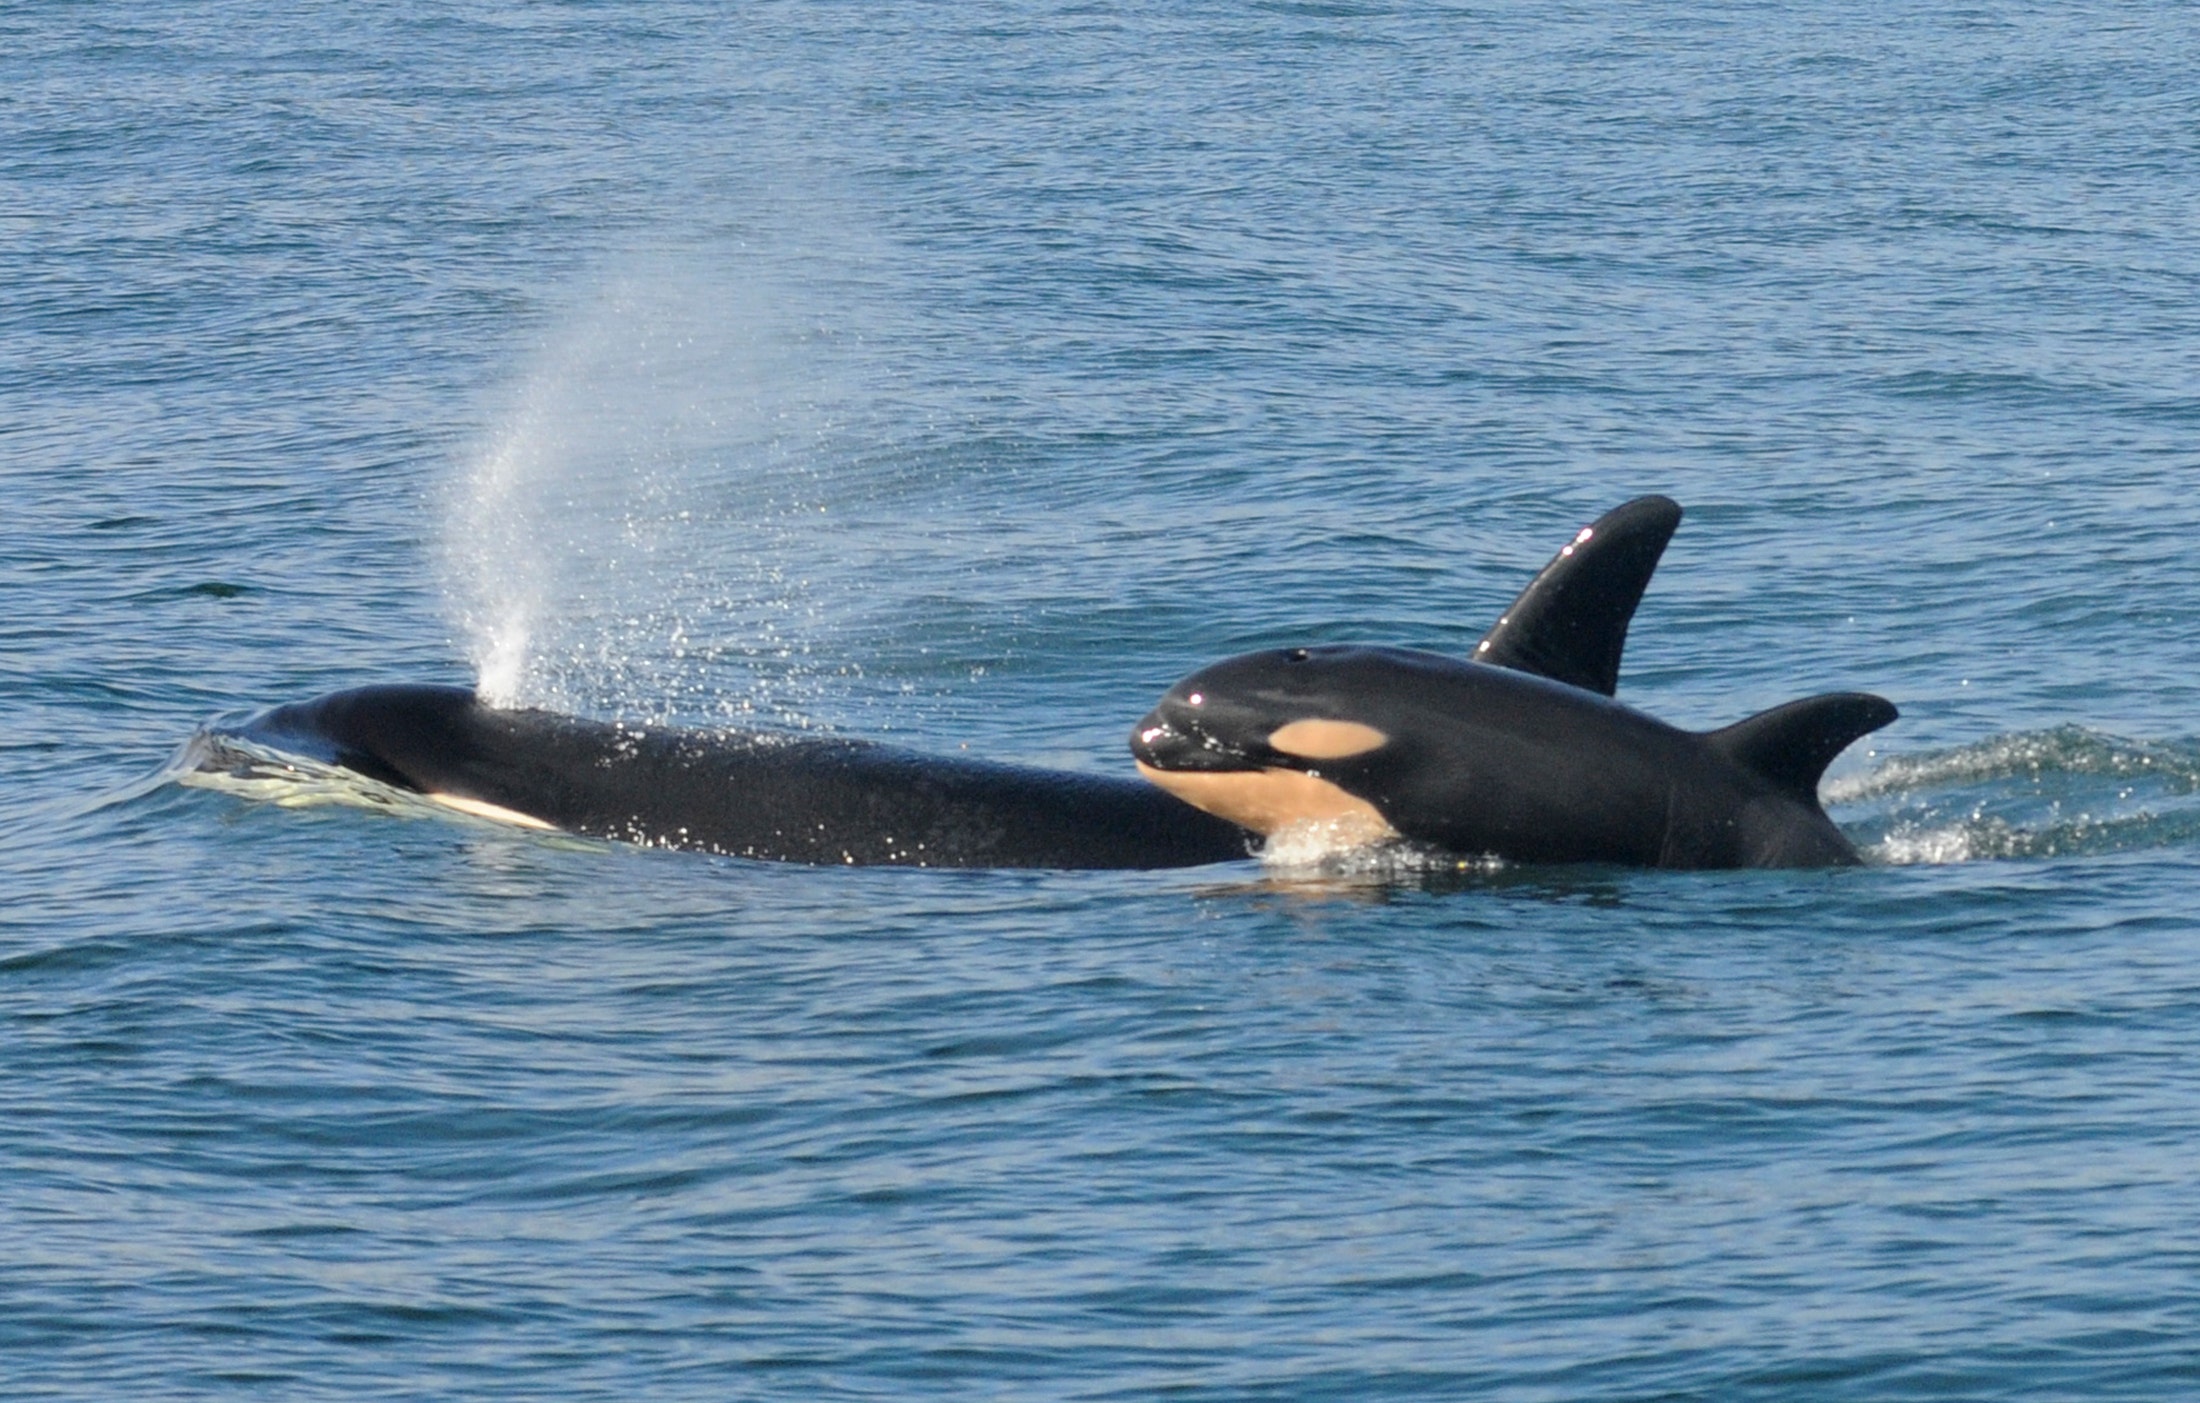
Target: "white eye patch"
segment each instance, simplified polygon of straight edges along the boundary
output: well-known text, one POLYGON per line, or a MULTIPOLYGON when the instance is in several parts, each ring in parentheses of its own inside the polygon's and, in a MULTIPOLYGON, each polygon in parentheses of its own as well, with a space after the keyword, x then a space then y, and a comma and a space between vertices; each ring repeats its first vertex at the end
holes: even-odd
POLYGON ((1273 750, 1303 759, 1318 760, 1340 759, 1369 752, 1387 743, 1389 737, 1379 729, 1357 722, 1329 719, 1305 719, 1286 724, 1269 735, 1266 742, 1273 750))

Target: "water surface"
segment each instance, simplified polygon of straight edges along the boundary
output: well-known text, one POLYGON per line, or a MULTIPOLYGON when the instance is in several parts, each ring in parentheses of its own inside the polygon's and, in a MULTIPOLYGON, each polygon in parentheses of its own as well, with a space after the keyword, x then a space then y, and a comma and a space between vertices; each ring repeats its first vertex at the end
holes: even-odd
POLYGON ((2163 6, 1232 6, 1191 14, 1160 6, 397 6, 311 16, 230 4, 26 7, 0 15, 0 605, 0 892, 0 1391, 12 1397, 2167 1398, 2192 1388, 2200 1260, 2200 879, 2200 578, 2192 567, 2200 296, 2192 16, 2163 6), (1548 553, 1600 510, 1652 490, 1690 509, 1634 630, 1622 697, 1701 728, 1816 690, 1880 691, 1905 715, 1840 765, 1826 791, 1875 864, 1837 873, 1476 872, 1428 883, 1309 882, 1246 865, 1166 874, 927 873, 770 867, 178 787, 163 767, 207 719, 372 680, 474 681, 592 714, 809 726, 1074 768, 1122 770, 1124 731, 1185 671, 1251 646, 1352 639, 1466 650, 1548 553))

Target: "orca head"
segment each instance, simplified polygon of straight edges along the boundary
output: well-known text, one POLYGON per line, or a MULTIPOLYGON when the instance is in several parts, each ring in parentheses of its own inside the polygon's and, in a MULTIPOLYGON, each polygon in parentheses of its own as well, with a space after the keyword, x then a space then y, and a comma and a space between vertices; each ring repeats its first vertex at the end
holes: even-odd
POLYGON ((1341 645, 1270 650, 1236 657, 1203 669, 1173 686, 1132 732, 1129 744, 1143 776, 1188 803, 1264 836, 1302 824, 1328 824, 1348 844, 1396 839, 1398 833, 1370 796, 1402 758, 1402 749, 1381 716, 1369 712, 1365 673, 1383 650, 1341 645))

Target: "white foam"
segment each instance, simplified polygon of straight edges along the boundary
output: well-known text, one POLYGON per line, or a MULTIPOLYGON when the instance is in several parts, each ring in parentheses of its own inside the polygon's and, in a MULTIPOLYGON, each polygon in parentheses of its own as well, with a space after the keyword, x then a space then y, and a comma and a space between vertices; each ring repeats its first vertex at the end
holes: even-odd
POLYGON ((1263 866, 1278 877, 1386 881, 1441 872, 1486 871, 1504 867, 1501 858, 1466 858, 1398 839, 1386 829, 1378 830, 1356 815, 1291 824, 1269 835, 1258 855, 1263 866))
POLYGON ((1959 824, 1944 827, 1910 830, 1890 834, 1865 852, 1866 860, 1891 865, 1930 865, 1967 862, 1980 858, 1978 835, 1968 826, 1959 824))
POLYGON ((291 755, 233 735, 208 730, 193 737, 171 762, 169 773, 177 783, 293 809, 335 806, 370 809, 399 816, 448 818, 454 813, 476 819, 545 832, 563 832, 543 820, 493 804, 450 794, 426 795, 388 785, 343 767, 291 755))

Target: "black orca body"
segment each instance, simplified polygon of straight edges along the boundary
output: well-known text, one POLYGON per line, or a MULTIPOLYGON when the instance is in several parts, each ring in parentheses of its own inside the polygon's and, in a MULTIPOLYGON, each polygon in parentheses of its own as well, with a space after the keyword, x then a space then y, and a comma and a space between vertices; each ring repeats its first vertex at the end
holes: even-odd
POLYGON ((1132 734, 1131 747, 1145 776, 1192 803, 1263 834, 1308 822, 1335 824, 1351 837, 1374 841, 1401 838, 1458 854, 1536 863, 1609 863, 1676 868, 1785 867, 1854 864, 1859 856, 1819 806, 1815 787, 1827 764, 1851 742, 1895 719, 1896 708, 1878 697, 1852 693, 1806 698, 1709 734, 1682 731, 1613 700, 1626 627, 1681 511, 1665 498, 1645 498, 1621 507, 1586 530, 1550 564, 1478 647, 1475 662, 1393 647, 1326 646, 1257 652, 1216 664, 1178 683, 1132 734))
POLYGON ((1251 835, 1133 778, 1112 778, 929 755, 858 740, 779 732, 714 731, 614 724, 533 710, 492 708, 465 688, 393 684, 351 690, 263 712, 234 733, 263 747, 332 764, 471 813, 584 835, 755 858, 817 863, 951 867, 1158 868, 1212 863, 1248 857, 1251 835))
POLYGON ((1681 868, 1815 866, 1856 863, 1855 851, 1818 805, 1814 787, 1826 764, 1849 743, 1894 718, 1890 703, 1858 693, 1811 698, 1708 734, 1688 733, 1593 692, 1513 670, 1406 649, 1327 646, 1254 653, 1212 666, 1177 684, 1133 734, 1132 749, 1148 777, 1190 802, 1264 833, 1303 821, 1345 821, 1370 838, 1401 837, 1451 852, 1536 863, 1594 862, 1681 868))
MULTIPOLYGON (((1260 835, 1309 819, 1338 821, 1343 838, 1404 838, 1460 853, 1535 862, 1613 862, 1682 867, 1836 864, 1857 856, 1818 806, 1813 786, 1828 761, 1850 742, 1894 717, 1889 703, 1855 694, 1802 701, 1707 736, 1682 732, 1612 701, 1628 624, 1682 512, 1662 496, 1625 503, 1580 532, 1527 587, 1466 661, 1397 649, 1324 647, 1252 655, 1213 666, 1174 688, 1132 736, 1144 782, 933 756, 857 740, 801 734, 633 726, 483 704, 464 687, 371 686, 265 711, 231 734, 270 750, 331 763, 468 813, 603 838, 794 862, 975 867, 1152 868, 1197 865, 1245 858, 1260 835)), ((211 754, 208 769, 252 764, 211 754)))

